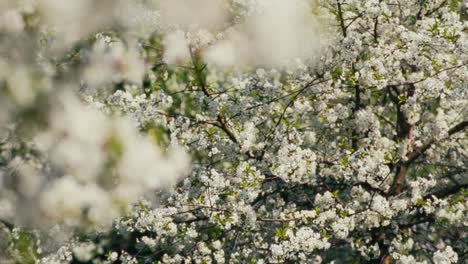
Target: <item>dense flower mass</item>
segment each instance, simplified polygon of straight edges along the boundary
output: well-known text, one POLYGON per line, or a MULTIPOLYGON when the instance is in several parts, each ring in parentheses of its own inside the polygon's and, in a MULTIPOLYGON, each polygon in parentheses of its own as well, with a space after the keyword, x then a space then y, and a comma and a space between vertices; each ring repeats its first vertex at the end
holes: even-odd
POLYGON ((403 263, 463 263, 467 260, 468 114, 468 6, 464 0, 109 0, 100 1, 6 0, 0 1, 0 263, 403 263))

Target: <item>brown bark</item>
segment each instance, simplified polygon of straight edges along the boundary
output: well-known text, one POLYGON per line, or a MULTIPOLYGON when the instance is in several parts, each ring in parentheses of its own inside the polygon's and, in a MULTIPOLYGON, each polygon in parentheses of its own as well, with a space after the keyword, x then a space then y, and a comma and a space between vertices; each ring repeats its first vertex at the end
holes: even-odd
POLYGON ((387 255, 382 258, 380 263, 383 264, 392 264, 392 258, 388 255, 387 255))
POLYGON ((390 196, 401 194, 404 183, 405 183, 408 170, 408 164, 402 164, 401 166, 397 167, 397 172, 390 190, 389 193, 390 196))

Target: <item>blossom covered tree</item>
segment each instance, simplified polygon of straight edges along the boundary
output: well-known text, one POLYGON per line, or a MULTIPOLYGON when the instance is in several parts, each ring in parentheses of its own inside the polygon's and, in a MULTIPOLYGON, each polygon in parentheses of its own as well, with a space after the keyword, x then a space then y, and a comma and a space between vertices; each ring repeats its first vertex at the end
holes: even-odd
POLYGON ((468 73, 467 4, 460 0, 228 0, 164 0, 74 1, 44 0, 6 1, 0 3, 0 217, 0 257, 13 263, 415 263, 463 263, 467 258, 467 129, 468 73))

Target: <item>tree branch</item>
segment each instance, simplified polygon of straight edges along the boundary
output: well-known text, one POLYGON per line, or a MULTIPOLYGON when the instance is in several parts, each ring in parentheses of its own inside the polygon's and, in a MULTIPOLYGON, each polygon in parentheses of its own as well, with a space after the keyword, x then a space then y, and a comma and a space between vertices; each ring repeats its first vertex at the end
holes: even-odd
POLYGON ((11 231, 14 229, 14 225, 11 223, 5 220, 1 219, 0 220, 0 224, 4 225, 5 227, 11 231))
POLYGON ((433 196, 438 198, 441 199, 447 197, 451 195, 456 194, 462 190, 463 189, 467 189, 468 187, 468 183, 463 183, 465 184, 451 186, 451 187, 446 189, 442 189, 426 195, 423 198, 424 200, 432 198, 433 196))
POLYGON ((338 14, 338 18, 342 32, 343 35, 346 39, 347 35, 347 29, 344 23, 342 7, 340 2, 338 1, 337 0, 338 14))
MULTIPOLYGON (((435 140, 432 140, 425 145, 421 147, 416 149, 412 152, 407 155, 407 159, 406 163, 409 164, 411 163, 418 158, 436 142, 435 140)), ((450 136, 459 132, 463 131, 468 125, 468 121, 463 121, 452 128, 448 131, 448 135, 450 136)))

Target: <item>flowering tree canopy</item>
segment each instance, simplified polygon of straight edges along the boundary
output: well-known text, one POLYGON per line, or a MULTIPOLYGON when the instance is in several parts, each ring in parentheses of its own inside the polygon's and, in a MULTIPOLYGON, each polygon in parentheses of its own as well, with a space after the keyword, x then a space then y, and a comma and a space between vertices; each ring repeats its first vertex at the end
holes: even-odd
POLYGON ((0 9, 0 263, 441 263, 464 263, 467 258, 468 194, 468 118, 468 4, 459 0, 83 0, 1 0, 0 9))

